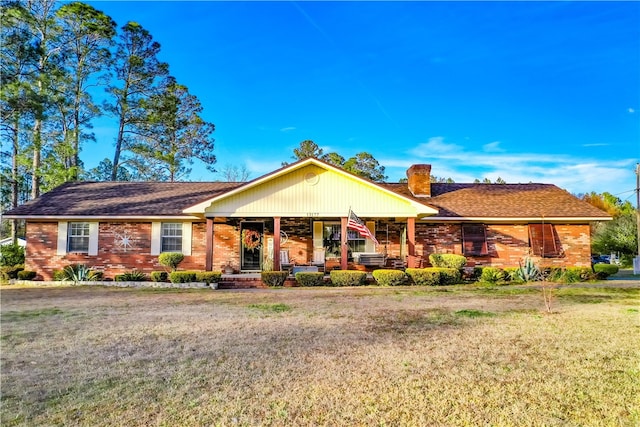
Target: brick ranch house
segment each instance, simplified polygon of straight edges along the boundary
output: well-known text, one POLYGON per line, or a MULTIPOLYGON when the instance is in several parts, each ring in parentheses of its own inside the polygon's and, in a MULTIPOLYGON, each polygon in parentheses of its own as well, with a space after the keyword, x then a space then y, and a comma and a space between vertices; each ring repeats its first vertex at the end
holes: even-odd
POLYGON ((469 266, 516 266, 525 256, 532 256, 543 265, 566 266, 590 266, 590 222, 612 219, 605 213, 551 184, 486 184, 430 183, 430 165, 413 165, 407 170, 408 183, 377 183, 361 178, 315 158, 307 158, 248 182, 81 182, 67 183, 3 215, 8 219, 26 220, 26 269, 37 271, 39 279, 51 280, 54 272, 70 264, 80 263, 104 272, 105 279, 132 270, 147 272, 164 269, 158 264, 158 256, 162 251, 181 252, 186 256, 179 269, 220 270, 231 268, 237 273, 259 271, 264 268, 280 269, 283 258, 274 255, 285 251, 291 264, 307 264, 314 260, 314 252, 322 251, 326 270, 356 268, 370 271, 385 265, 427 266, 429 253, 452 253, 466 255, 469 266), (346 226, 350 209, 358 215, 378 240, 378 245, 346 226), (242 238, 254 238, 255 246, 243 244, 242 238))

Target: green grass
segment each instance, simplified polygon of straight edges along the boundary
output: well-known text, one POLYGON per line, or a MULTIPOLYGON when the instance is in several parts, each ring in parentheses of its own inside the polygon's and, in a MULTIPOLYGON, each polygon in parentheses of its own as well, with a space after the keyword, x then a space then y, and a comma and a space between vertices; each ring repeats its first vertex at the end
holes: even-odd
POLYGON ((275 304, 251 304, 247 307, 260 310, 267 312, 272 312, 279 313, 286 312, 291 310, 291 306, 281 303, 275 304))

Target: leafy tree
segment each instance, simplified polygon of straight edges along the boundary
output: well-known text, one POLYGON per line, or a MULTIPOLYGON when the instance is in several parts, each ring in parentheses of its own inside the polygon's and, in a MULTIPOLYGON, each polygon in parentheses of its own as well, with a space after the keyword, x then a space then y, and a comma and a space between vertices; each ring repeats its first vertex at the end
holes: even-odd
POLYGON ((61 64, 63 56, 62 35, 61 29, 57 22, 55 12, 56 0, 35 0, 30 1, 13 3, 21 5, 24 12, 20 14, 21 20, 21 25, 25 25, 31 37, 29 44, 36 53, 35 63, 29 75, 29 84, 35 96, 36 103, 33 109, 32 129, 29 136, 29 141, 32 153, 31 170, 31 197, 35 198, 39 196, 41 188, 41 174, 42 152, 52 138, 44 134, 51 125, 45 120, 55 111, 56 103, 56 94, 53 89, 55 81, 65 74, 61 64))
POLYGON ((153 95, 147 100, 141 101, 141 105, 146 111, 141 142, 132 145, 131 149, 138 157, 137 167, 147 162, 150 166, 147 173, 152 176, 159 176, 170 181, 175 181, 180 179, 191 171, 184 164, 192 164, 195 158, 202 161, 208 170, 215 172, 214 165, 216 159, 213 153, 214 141, 211 135, 215 128, 213 124, 203 120, 200 114, 203 108, 196 96, 190 94, 186 86, 177 83, 174 77, 169 76, 164 81, 161 92, 153 95))
POLYGON ((591 228, 592 240, 592 252, 601 254, 615 252, 619 253, 626 258, 630 258, 637 254, 637 222, 636 211, 633 206, 629 201, 624 201, 610 193, 606 192, 600 194, 593 192, 577 196, 594 206, 603 210, 613 216, 613 221, 600 222, 594 223, 591 228))
POLYGON ((115 83, 106 89, 114 98, 114 103, 105 105, 105 109, 118 118, 118 129, 110 179, 119 181, 121 158, 122 153, 129 148, 128 135, 136 135, 145 118, 140 103, 156 93, 156 83, 159 78, 165 77, 168 73, 168 64, 159 61, 157 57, 160 50, 160 44, 154 41, 149 32, 136 22, 129 22, 121 28, 114 60, 115 83))
POLYGON ((343 168, 347 171, 359 176, 378 182, 384 181, 388 178, 384 174, 385 170, 384 166, 379 165, 378 161, 370 154, 365 152, 361 152, 350 158, 344 163, 343 168))
MULTIPOLYGON (((84 180, 91 181, 113 181, 112 176, 113 166, 111 160, 106 158, 99 163, 97 167, 91 169, 85 173, 84 180)), ((117 170, 116 181, 133 181, 133 177, 130 171, 121 165, 117 170)))
MULTIPOLYGON (((474 181, 474 183, 492 184, 492 182, 490 179, 485 177, 481 182, 477 177, 474 181)), ((506 181, 500 177, 498 177, 493 183, 498 184, 506 184, 506 181)))
POLYGON ((599 194, 594 192, 591 192, 586 194, 578 195, 578 197, 594 206, 599 208, 614 216, 618 216, 627 213, 631 213, 635 211, 635 209, 629 201, 623 201, 619 198, 607 192, 599 194))
POLYGON ((108 67, 110 59, 109 47, 113 44, 112 39, 115 35, 116 24, 109 16, 87 4, 79 2, 74 2, 61 6, 57 12, 58 22, 64 35, 62 39, 64 44, 64 62, 67 72, 66 78, 63 80, 66 84, 57 88, 64 90, 69 100, 68 111, 64 111, 62 116, 64 130, 62 143, 70 146, 67 156, 63 157, 67 162, 66 167, 70 172, 70 179, 77 180, 79 173, 79 156, 81 139, 94 139, 92 134, 83 133, 83 128, 89 128, 91 120, 100 114, 100 109, 93 101, 87 87, 100 81, 100 76, 104 76, 104 70, 108 67))
POLYGON ((310 157, 321 158, 323 154, 323 150, 312 140, 305 140, 300 143, 299 148, 294 149, 294 155, 292 158, 295 160, 301 160, 310 157))
MULTIPOLYGON (((33 119, 33 114, 37 105, 37 98, 30 83, 30 74, 37 61, 37 51, 31 43, 31 35, 25 23, 27 12, 20 4, 12 2, 0 5, 0 136, 2 143, 0 175, 2 184, 0 188, 1 196, 0 210, 17 207, 20 201, 24 201, 24 195, 27 171, 21 157, 25 149, 27 132, 26 124, 28 119, 33 119), (10 147, 6 152, 4 147, 10 147)), ((10 220, 9 225, 9 235, 15 241, 18 231, 18 220, 10 220)))
POLYGON ((599 254, 616 252, 630 258, 634 256, 637 252, 637 225, 635 212, 624 212, 617 216, 612 221, 601 223, 597 223, 593 231, 592 242, 592 251, 599 254))
POLYGON ((333 152, 330 153, 324 154, 321 159, 326 162, 339 167, 343 167, 345 160, 346 159, 337 153, 333 152))

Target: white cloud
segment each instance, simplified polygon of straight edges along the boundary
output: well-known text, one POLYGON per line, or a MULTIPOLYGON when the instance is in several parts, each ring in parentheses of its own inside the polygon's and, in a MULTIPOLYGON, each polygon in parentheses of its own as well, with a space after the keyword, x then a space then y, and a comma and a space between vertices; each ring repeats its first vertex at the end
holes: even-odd
POLYGON ((462 148, 461 146, 454 144, 444 142, 444 137, 432 137, 425 143, 420 144, 409 153, 417 157, 423 157, 423 158, 435 156, 455 156, 462 148))
POLYGON ((628 108, 627 112, 631 114, 635 113, 635 109, 633 108, 628 108))
POLYGON ((499 176, 508 183, 526 183, 530 182, 554 184, 573 193, 583 193, 592 191, 601 192, 607 191, 616 194, 635 189, 635 180, 634 167, 637 160, 628 158, 600 160, 575 153, 570 155, 545 153, 507 152, 500 148, 497 141, 485 145, 480 148, 464 147, 446 141, 441 137, 434 137, 412 149, 407 151, 407 155, 394 158, 377 159, 384 167, 391 183, 405 177, 407 168, 416 163, 427 163, 432 165, 432 174, 439 177, 450 177, 457 182, 472 182, 476 178, 481 180, 486 177, 493 181, 499 176))
POLYGON ((496 141, 483 145, 483 151, 486 152, 496 153, 497 152, 504 152, 504 151, 500 146, 500 141, 496 141))
POLYGON ((280 131, 286 133, 290 132, 297 129, 295 128, 297 127, 283 127, 285 128, 281 128, 280 131))

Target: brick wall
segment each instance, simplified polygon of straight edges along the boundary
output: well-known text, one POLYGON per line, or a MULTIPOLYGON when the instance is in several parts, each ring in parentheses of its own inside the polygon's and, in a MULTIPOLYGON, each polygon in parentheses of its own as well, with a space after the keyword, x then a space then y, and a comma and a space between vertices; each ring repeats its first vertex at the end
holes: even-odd
MULTIPOLYGON (((524 257, 530 256, 528 224, 490 224, 486 228, 488 256, 467 256, 469 266, 483 266, 516 267, 524 257)), ((565 224, 555 226, 559 243, 564 251, 559 257, 545 258, 533 257, 543 266, 591 266, 590 231, 589 225, 581 225, 565 224)), ((462 228, 460 224, 416 224, 416 254, 427 259, 429 254, 436 253, 443 253, 462 254, 462 228)))
MULTIPOLYGON (((150 255, 151 239, 151 222, 100 222, 98 237, 98 254, 94 256, 70 253, 63 255, 57 255, 57 222, 27 222, 26 231, 27 244, 25 269, 36 271, 41 279, 50 281, 53 277, 53 272, 62 269, 71 264, 82 264, 104 273, 104 278, 113 279, 115 275, 134 270, 142 271, 148 273, 166 268, 157 263, 158 255, 150 255), (122 240, 117 237, 127 235, 131 242, 131 247, 125 247, 118 243, 122 240)), ((192 254, 186 257, 180 265, 181 269, 203 270, 206 250, 205 223, 192 223, 192 254)))
MULTIPOLYGON (((157 263, 157 256, 150 255, 151 237, 151 222, 113 222, 99 223, 98 255, 75 254, 57 255, 57 222, 27 222, 26 269, 37 271, 39 279, 52 280, 54 270, 62 270, 66 265, 79 263, 104 272, 104 278, 111 278, 126 271, 138 270, 146 273, 165 269, 157 263), (131 238, 131 247, 123 247, 116 236, 124 234, 131 238)), ((527 225, 492 225, 487 226, 487 240, 489 255, 480 257, 468 256, 468 265, 510 267, 517 266, 519 261, 529 254, 527 225)), ((564 224, 555 226, 563 253, 561 257, 539 259, 541 265, 574 266, 590 266, 590 225, 570 225, 564 224)), ((449 253, 462 254, 462 233, 460 224, 440 224, 418 223, 416 227, 416 255, 426 258, 432 253, 449 253)), ((240 265, 239 220, 228 220, 227 222, 214 224, 213 270, 223 270, 228 263, 238 272, 240 265)), ((283 248, 289 250, 290 259, 298 263, 305 263, 311 260, 313 248, 311 220, 305 219, 282 219, 281 228, 290 237, 283 248)), ((379 253, 386 249, 388 256, 399 257, 401 237, 405 224, 382 220, 377 222, 376 237, 380 242, 379 253)), ((204 270, 206 250, 206 227, 204 222, 194 222, 192 228, 192 255, 186 257, 180 265, 181 269, 204 270)), ((265 239, 272 238, 273 221, 265 221, 265 239)))

